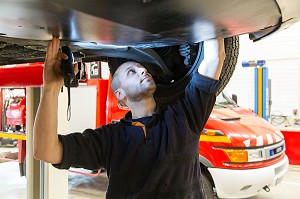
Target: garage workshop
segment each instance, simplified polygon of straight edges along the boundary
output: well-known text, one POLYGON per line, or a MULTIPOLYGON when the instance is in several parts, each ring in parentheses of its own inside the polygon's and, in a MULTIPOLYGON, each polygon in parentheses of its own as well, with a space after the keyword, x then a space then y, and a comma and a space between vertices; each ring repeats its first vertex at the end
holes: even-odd
POLYGON ((107 1, 83 1, 0 0, 0 107, 2 115, 0 119, 0 198, 11 199, 47 199, 154 198, 204 198, 203 194, 209 199, 300 199, 300 37, 300 0, 253 0, 249 1, 237 0, 195 0, 183 1, 173 0, 107 1), (57 87, 57 100, 43 101, 50 88, 48 66, 63 66, 58 70, 63 86, 57 87), (141 103, 133 109, 131 103, 137 99, 126 94, 135 92, 136 87, 124 91, 119 89, 131 83, 148 86, 144 96, 156 103, 141 103), (121 83, 116 80, 124 78, 120 74, 127 63, 132 64, 124 71, 127 77, 136 73, 142 78, 135 82, 129 79, 121 83), (57 130, 58 134, 38 133, 41 120, 57 130), (213 66, 203 69, 208 63, 217 66, 221 63, 220 79, 210 76, 213 66), (217 97, 215 101, 206 101, 212 92, 217 97), (154 110, 149 114, 137 116, 142 110, 154 110), (226 56, 223 63, 221 50, 223 42, 226 56), (38 145, 47 153, 42 156, 36 149, 38 145), (49 103, 48 109, 42 109, 44 103, 49 103), (58 146, 51 148, 48 140, 58 146), (208 62, 208 57, 213 57, 215 62, 208 62), (201 101, 193 103, 198 96, 201 101), (157 131, 158 123, 162 127, 157 131))

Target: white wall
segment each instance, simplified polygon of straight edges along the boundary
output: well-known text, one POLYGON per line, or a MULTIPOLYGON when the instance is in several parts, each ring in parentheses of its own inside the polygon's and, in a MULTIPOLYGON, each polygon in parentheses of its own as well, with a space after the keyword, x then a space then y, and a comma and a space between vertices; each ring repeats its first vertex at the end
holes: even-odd
MULTIPOLYGON (((71 117, 69 123, 69 132, 83 132, 85 129, 90 128, 96 128, 96 106, 97 90, 96 86, 80 86, 77 88, 71 88, 71 117)), ((67 108, 67 106, 63 108, 67 108)), ((66 88, 63 89, 67 90, 66 88)), ((67 117, 67 115, 64 116, 67 117)))
POLYGON ((299 113, 300 105, 300 30, 300 22, 287 29, 270 36, 270 37, 254 43, 248 39, 248 35, 244 35, 240 36, 240 53, 236 69, 226 89, 228 93, 233 93, 238 95, 238 104, 247 108, 254 109, 254 68, 242 68, 242 61, 247 60, 266 60, 266 65, 269 69, 269 78, 272 82, 271 90, 272 94, 271 98, 272 102, 271 112, 279 111, 288 116, 292 114, 292 110, 296 108, 299 113))

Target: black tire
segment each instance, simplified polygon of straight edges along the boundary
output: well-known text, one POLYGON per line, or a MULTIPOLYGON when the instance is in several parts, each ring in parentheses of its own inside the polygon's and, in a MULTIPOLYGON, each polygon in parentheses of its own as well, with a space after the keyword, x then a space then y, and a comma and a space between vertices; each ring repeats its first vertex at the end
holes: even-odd
POLYGON ((20 131, 21 129, 21 125, 16 125, 15 129, 16 131, 20 131))
MULTIPOLYGON (((193 73, 197 70, 199 65, 203 59, 203 53, 202 44, 199 44, 198 54, 192 66, 188 72, 182 78, 171 84, 167 85, 159 85, 158 83, 157 90, 155 96, 156 100, 163 104, 167 104, 171 103, 179 97, 184 91, 185 86, 189 83, 193 73)), ((226 56, 220 77, 221 81, 221 85, 216 94, 217 95, 224 89, 230 80, 232 76, 235 69, 238 57, 239 51, 239 40, 238 35, 234 37, 226 38, 225 41, 225 50, 226 56)))
POLYGON ((225 47, 226 59, 225 57, 223 68, 221 72, 220 78, 222 81, 221 85, 217 92, 217 95, 222 92, 230 80, 234 72, 238 58, 239 52, 239 39, 237 35, 236 37, 226 38, 224 42, 225 42, 225 47))
POLYGON ((208 177, 205 177, 207 176, 203 173, 202 172, 201 178, 201 182, 203 186, 204 191, 206 196, 206 199, 216 199, 215 196, 212 183, 211 182, 208 177))

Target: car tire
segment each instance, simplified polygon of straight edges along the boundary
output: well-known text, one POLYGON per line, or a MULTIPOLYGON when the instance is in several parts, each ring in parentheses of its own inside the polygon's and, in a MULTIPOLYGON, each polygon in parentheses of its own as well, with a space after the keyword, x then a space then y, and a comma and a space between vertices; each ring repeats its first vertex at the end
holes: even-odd
POLYGON ((229 82, 233 74, 236 67, 237 62, 239 53, 239 37, 238 36, 234 37, 226 38, 224 42, 225 42, 225 50, 226 58, 225 58, 223 67, 220 75, 220 79, 222 80, 221 86, 219 88, 217 92, 217 95, 221 93, 229 82))
POLYGON ((206 197, 206 199, 216 199, 213 188, 212 184, 208 177, 207 178, 205 174, 202 174, 201 177, 201 182, 203 186, 203 189, 205 193, 206 197))
POLYGON ((19 132, 21 129, 21 125, 16 125, 15 127, 15 131, 19 132))
MULTIPOLYGON (((203 59, 203 43, 200 42, 197 56, 192 66, 186 74, 176 81, 170 84, 164 85, 157 84, 157 89, 155 95, 156 100, 162 104, 166 105, 171 103, 175 101, 184 91, 184 89, 189 82, 191 78, 193 73, 197 70, 199 65, 203 59)), ((239 40, 238 35, 234 37, 226 38, 224 42, 225 42, 225 50, 226 56, 222 70, 220 76, 221 84, 216 94, 217 95, 224 89, 230 80, 232 76, 235 69, 238 57, 239 51, 239 40)))

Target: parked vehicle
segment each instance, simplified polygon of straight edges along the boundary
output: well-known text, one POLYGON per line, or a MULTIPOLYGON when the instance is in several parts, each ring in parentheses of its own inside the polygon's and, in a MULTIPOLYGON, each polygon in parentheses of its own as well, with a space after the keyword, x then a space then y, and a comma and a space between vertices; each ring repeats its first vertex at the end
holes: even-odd
POLYGON ((6 109, 6 122, 5 124, 7 128, 7 130, 16 131, 25 131, 26 119, 26 97, 14 97, 11 102, 9 102, 8 106, 6 109))
POLYGON ((223 92, 218 95, 215 106, 207 122, 200 138, 199 153, 200 161, 202 165, 203 175, 203 179, 206 191, 212 199, 213 187, 220 198, 242 198, 254 196, 261 190, 269 191, 269 186, 274 186, 281 182, 288 169, 288 159, 285 153, 285 142, 282 133, 265 120, 249 110, 238 106, 229 96, 223 92))
MULTIPOLYGON (((0 92, 0 102, 4 102, 0 109, 2 113, 1 122, 1 131, 6 132, 18 132, 22 131, 23 132, 25 131, 26 117, 26 105, 25 92, 24 94, 25 89, 18 89, 17 93, 18 92, 22 92, 15 95, 13 92, 14 89, 8 88, 10 89, 2 89, 0 92), (3 93, 7 93, 5 97, 3 93), (5 90, 8 92, 3 92, 5 90)), ((17 145, 17 141, 16 139, 8 138, 4 137, 4 138, 0 137, 0 146, 3 145, 12 145, 16 146, 17 145)))

